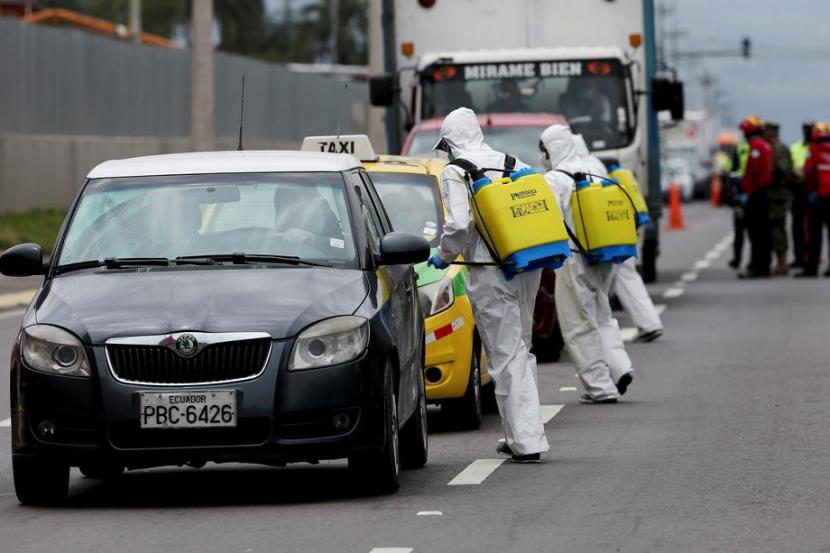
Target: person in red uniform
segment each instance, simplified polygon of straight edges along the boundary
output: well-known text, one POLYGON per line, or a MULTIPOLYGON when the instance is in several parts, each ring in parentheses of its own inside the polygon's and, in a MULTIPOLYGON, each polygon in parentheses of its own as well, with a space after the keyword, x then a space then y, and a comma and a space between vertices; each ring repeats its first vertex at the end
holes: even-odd
POLYGON ((756 115, 750 115, 743 120, 740 127, 750 148, 746 169, 741 184, 740 202, 745 206, 745 214, 751 246, 751 261, 746 271, 739 274, 739 278, 765 278, 770 276, 771 250, 771 236, 769 218, 769 189, 773 179, 774 157, 772 148, 763 138, 764 122, 756 115))
MULTIPOLYGON (((805 191, 807 195, 809 226, 809 252, 803 273, 796 276, 813 277, 817 276, 823 240, 822 234, 825 227, 830 231, 830 123, 824 122, 818 122, 814 127, 810 149, 810 155, 805 163, 804 170, 805 191)), ((830 276, 829 268, 825 275, 830 276)))

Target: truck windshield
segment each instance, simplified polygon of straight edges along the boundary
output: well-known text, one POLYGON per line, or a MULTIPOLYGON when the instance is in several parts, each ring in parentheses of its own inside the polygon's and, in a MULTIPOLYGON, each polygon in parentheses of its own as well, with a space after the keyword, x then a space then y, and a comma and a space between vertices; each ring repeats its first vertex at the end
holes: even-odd
POLYGON ((421 119, 442 117, 454 109, 464 106, 469 107, 478 113, 557 113, 567 117, 574 132, 583 135, 591 150, 605 150, 627 146, 633 137, 632 126, 634 122, 628 106, 624 68, 619 60, 610 60, 433 65, 420 72, 422 88, 421 119))
POLYGON ((438 245, 438 231, 443 227, 442 205, 438 196, 436 179, 432 176, 394 172, 371 172, 371 179, 391 220, 394 231, 402 231, 424 236, 433 248, 438 245))
MULTIPOLYGON (((495 150, 509 154, 532 166, 535 170, 544 171, 545 169, 541 162, 539 146, 540 135, 546 127, 534 126, 506 126, 494 127, 482 126, 485 143, 495 150)), ((403 155, 418 156, 424 156, 437 155, 432 149, 438 140, 439 132, 435 130, 416 130, 413 135, 411 143, 403 155)))
POLYGON ((341 267, 353 267, 355 263, 355 248, 342 174, 333 172, 319 173, 241 173, 93 179, 87 184, 71 221, 58 259, 60 265, 113 258, 167 258, 231 254, 296 256, 303 260, 341 267))

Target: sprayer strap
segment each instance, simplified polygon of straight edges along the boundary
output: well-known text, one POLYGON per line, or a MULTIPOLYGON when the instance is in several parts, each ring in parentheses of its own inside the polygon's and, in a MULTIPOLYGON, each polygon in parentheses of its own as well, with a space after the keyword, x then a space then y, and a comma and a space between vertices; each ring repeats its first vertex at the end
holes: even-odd
POLYGON ((466 177, 471 179, 474 181, 483 176, 483 172, 473 163, 468 160, 462 158, 458 158, 447 164, 450 165, 456 166, 465 171, 466 177))
POLYGON ((516 158, 506 153, 505 158, 503 175, 503 179, 509 177, 514 170, 517 162, 516 158))

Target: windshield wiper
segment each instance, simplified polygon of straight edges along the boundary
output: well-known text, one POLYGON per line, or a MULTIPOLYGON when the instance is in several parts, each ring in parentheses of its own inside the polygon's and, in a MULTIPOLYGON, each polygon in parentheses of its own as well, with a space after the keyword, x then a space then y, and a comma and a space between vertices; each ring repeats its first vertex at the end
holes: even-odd
POLYGON ((57 265, 54 270, 56 274, 93 268, 104 267, 108 269, 113 269, 129 267, 162 266, 169 266, 170 260, 166 258, 123 258, 112 257, 102 260, 89 260, 61 265, 57 265))
POLYGON ((322 267, 332 267, 331 263, 306 261, 299 257, 295 256, 276 255, 266 254, 249 254, 238 252, 231 254, 202 255, 196 256, 183 256, 176 258, 176 262, 198 260, 204 262, 211 260, 215 262, 228 262, 239 265, 242 264, 256 264, 261 263, 266 264, 270 263, 279 264, 300 265, 322 267))

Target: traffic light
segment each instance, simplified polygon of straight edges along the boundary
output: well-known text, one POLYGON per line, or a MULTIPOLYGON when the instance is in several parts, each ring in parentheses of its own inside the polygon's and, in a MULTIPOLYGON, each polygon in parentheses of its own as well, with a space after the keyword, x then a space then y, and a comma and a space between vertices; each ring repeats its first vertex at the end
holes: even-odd
POLYGON ((747 59, 751 57, 751 39, 748 37, 744 37, 741 43, 742 56, 747 59))
POLYGON ((424 8, 429 8, 433 7, 436 2, 436 0, 418 0, 419 5, 423 7, 424 8))

